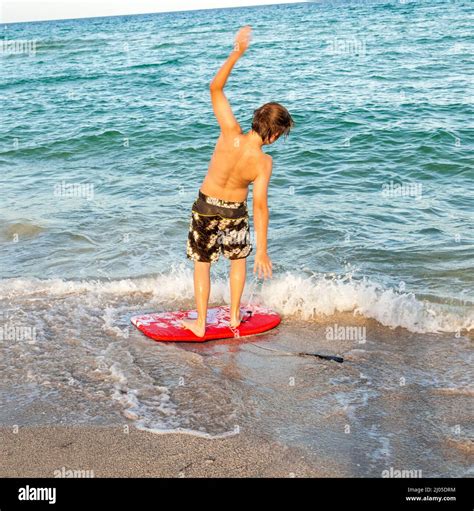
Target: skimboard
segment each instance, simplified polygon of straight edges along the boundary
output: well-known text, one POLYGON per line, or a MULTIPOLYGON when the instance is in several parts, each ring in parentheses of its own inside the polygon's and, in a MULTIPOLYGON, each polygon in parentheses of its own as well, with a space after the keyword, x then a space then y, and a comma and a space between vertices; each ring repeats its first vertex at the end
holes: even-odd
POLYGON ((201 342, 211 340, 254 335, 267 331, 277 326, 281 320, 280 316, 275 312, 266 308, 254 305, 241 308, 243 320, 237 328, 231 328, 229 324, 230 311, 229 306, 215 307, 208 309, 206 332, 204 337, 198 337, 189 330, 182 327, 181 321, 185 319, 197 319, 197 310, 156 313, 135 316, 131 317, 131 323, 144 334, 156 341, 179 342, 201 342))

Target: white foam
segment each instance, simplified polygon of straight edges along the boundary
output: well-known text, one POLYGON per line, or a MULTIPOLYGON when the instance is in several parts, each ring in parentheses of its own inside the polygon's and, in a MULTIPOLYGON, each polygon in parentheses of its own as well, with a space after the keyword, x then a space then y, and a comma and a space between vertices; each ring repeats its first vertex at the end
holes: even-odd
POLYGON ((129 333, 128 329, 122 329, 114 325, 116 320, 115 316, 116 310, 110 306, 105 308, 104 313, 102 316, 104 323, 102 326, 102 330, 109 334, 119 338, 128 338, 129 333))
POLYGON ((138 422, 137 424, 152 422, 157 423, 165 427, 169 425, 174 426, 173 417, 176 413, 176 408, 170 399, 170 391, 168 387, 156 385, 151 377, 139 369, 129 351, 111 343, 105 351, 104 356, 99 356, 98 361, 104 363, 113 361, 110 365, 106 365, 108 376, 113 383, 112 398, 121 405, 123 415, 127 418, 138 422))
POLYGON ((293 315, 309 320, 320 315, 330 315, 340 312, 351 312, 373 319, 390 328, 401 327, 417 333, 457 332, 464 329, 469 330, 474 328, 474 313, 473 309, 454 312, 450 309, 441 305, 418 300, 413 293, 401 293, 391 289, 387 289, 367 279, 355 280, 349 277, 329 278, 325 276, 306 277, 298 275, 288 274, 262 287, 260 296, 266 306, 273 308, 282 314, 289 316, 293 315))
POLYGON ((136 424, 136 428, 140 430, 146 431, 151 433, 164 435, 171 434, 179 434, 186 435, 213 440, 220 439, 228 438, 239 434, 239 430, 237 428, 230 431, 218 434, 212 434, 196 430, 181 428, 167 429, 151 428, 146 426, 139 422, 136 424))
MULTIPOLYGON (((244 306, 251 297, 253 302, 272 308, 286 317, 294 317, 309 321, 319 316, 329 316, 338 312, 351 312, 373 319, 390 328, 402 327, 414 332, 422 333, 455 332, 474 329, 474 311, 472 307, 454 308, 419 300, 413 293, 402 293, 392 289, 388 289, 366 278, 356 280, 348 276, 330 278, 324 275, 307 276, 288 273, 256 286, 247 285, 243 300, 244 306)), ((0 299, 5 298, 10 300, 36 297, 78 297, 79 304, 86 299, 89 303, 93 302, 103 311, 104 329, 118 337, 127 335, 113 324, 113 310, 108 309, 105 303, 110 304, 110 300, 118 297, 122 300, 136 296, 146 298, 153 306, 160 304, 164 309, 171 310, 174 302, 193 301, 193 282, 191 269, 182 265, 173 268, 170 272, 151 277, 105 281, 96 280, 84 281, 26 278, 5 279, 0 281, 0 299)), ((220 278, 212 281, 211 303, 229 303, 229 287, 226 279, 220 278)))

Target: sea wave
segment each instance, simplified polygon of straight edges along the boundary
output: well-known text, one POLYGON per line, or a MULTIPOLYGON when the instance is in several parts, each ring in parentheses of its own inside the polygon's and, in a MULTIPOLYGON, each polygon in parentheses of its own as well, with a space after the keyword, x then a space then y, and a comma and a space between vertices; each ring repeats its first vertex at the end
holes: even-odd
MULTIPOLYGON (((350 275, 337 276, 323 275, 308 276, 301 274, 287 273, 268 281, 262 282, 255 280, 246 286, 242 304, 250 302, 273 308, 289 321, 293 319, 308 321, 327 319, 338 313, 349 312, 376 321, 389 328, 402 327, 412 332, 423 333, 459 333, 474 330, 474 308, 467 306, 455 306, 422 300, 414 294, 386 287, 368 278, 355 279, 350 275)), ((33 298, 55 298, 77 296, 79 301, 87 297, 88 303, 107 304, 110 299, 119 297, 123 300, 141 295, 155 306, 170 310, 174 307, 193 306, 193 282, 191 270, 182 264, 167 273, 137 278, 114 280, 81 280, 22 278, 4 279, 0 281, 0 299, 21 303, 22 299, 29 301, 33 298)), ((223 278, 213 279, 210 302, 229 302, 228 281, 223 278)))

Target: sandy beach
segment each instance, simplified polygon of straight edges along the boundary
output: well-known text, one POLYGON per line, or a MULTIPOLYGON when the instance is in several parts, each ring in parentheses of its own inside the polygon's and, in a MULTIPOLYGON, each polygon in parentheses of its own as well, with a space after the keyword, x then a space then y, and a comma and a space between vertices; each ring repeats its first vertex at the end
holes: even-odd
POLYGON ((14 433, 12 428, 0 428, 0 477, 56 477, 60 474, 71 477, 74 471, 76 475, 99 477, 316 477, 335 475, 330 469, 318 467, 308 461, 302 451, 259 439, 242 435, 221 439, 205 439, 182 434, 155 434, 138 430, 132 427, 127 435, 123 427, 25 427, 14 433))

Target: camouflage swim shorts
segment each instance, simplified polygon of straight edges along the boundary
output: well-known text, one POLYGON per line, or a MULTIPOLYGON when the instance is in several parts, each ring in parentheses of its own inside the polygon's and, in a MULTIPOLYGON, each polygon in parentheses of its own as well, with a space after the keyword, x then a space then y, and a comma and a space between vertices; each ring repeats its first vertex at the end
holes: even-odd
POLYGON ((213 263, 218 260, 220 253, 225 257, 231 260, 245 258, 249 255, 252 249, 250 235, 247 201, 241 202, 230 202, 208 196, 199 191, 199 195, 192 207, 192 211, 187 242, 187 256, 190 260, 213 263))

